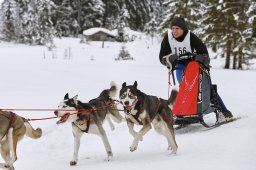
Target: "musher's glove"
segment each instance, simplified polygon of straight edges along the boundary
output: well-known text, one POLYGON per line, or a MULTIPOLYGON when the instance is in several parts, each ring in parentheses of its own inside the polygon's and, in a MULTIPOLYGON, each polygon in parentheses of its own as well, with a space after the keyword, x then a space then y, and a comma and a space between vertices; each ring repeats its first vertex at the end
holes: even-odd
POLYGON ((177 63, 178 58, 179 60, 179 56, 177 54, 174 54, 170 55, 168 59, 169 63, 171 63, 172 66, 175 66, 177 63))
POLYGON ((170 70, 172 70, 172 65, 170 61, 169 60, 169 59, 171 55, 169 54, 170 55, 163 56, 162 60, 162 64, 163 64, 170 70))
POLYGON ((163 56, 161 60, 161 62, 165 67, 166 65, 166 58, 168 55, 164 56, 163 56))
POLYGON ((207 56, 201 54, 197 54, 196 56, 195 54, 194 61, 200 62, 199 63, 203 64, 204 67, 209 68, 210 60, 211 59, 207 56))

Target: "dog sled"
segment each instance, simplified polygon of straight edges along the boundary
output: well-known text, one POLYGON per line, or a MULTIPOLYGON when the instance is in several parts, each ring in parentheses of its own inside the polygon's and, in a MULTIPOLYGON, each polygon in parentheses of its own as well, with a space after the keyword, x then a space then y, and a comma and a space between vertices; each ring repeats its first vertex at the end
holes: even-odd
MULTIPOLYGON (((231 122, 237 119, 232 119, 228 121, 225 119, 220 106, 217 100, 217 85, 212 84, 210 75, 209 66, 209 58, 192 54, 188 53, 175 57, 171 62, 175 64, 180 63, 187 65, 183 73, 182 80, 180 85, 180 89, 173 107, 173 110, 175 125, 177 125, 176 130, 185 127, 186 125, 198 123, 202 124, 205 128, 212 128, 231 122), (209 114, 214 115, 215 118, 213 123, 207 123, 205 120, 209 114)), ((179 68, 172 68, 172 76, 174 70, 179 68)), ((175 85, 175 79, 173 75, 173 81, 175 85)))

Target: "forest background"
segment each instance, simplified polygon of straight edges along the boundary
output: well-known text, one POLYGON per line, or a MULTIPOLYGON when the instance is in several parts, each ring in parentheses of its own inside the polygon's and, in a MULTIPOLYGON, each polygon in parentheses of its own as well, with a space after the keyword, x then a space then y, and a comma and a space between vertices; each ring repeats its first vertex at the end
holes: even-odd
POLYGON ((179 1, 173 0, 110 0, 45 0, 1 0, 0 23, 0 40, 35 45, 47 45, 52 44, 54 37, 79 37, 84 30, 95 27, 103 27, 112 30, 117 28, 120 35, 124 35, 124 28, 128 27, 133 30, 138 31, 145 32, 152 36, 162 36, 170 26, 172 19, 180 16, 185 18, 189 28, 201 38, 208 48, 210 48, 220 56, 225 58, 225 63, 224 68, 229 69, 246 69, 252 62, 249 62, 256 58, 256 54, 255 50, 256 44, 256 2, 253 0, 200 0, 196 1, 192 0, 183 0, 179 1))

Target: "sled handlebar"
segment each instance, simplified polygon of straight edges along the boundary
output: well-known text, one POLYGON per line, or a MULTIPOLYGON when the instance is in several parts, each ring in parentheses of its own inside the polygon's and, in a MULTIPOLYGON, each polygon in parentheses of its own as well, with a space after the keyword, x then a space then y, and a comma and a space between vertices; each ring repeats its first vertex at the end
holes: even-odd
POLYGON ((179 62, 183 61, 188 62, 192 60, 200 63, 206 68, 209 68, 210 58, 201 54, 187 53, 183 54, 182 54, 178 56, 174 59, 174 62, 179 62))

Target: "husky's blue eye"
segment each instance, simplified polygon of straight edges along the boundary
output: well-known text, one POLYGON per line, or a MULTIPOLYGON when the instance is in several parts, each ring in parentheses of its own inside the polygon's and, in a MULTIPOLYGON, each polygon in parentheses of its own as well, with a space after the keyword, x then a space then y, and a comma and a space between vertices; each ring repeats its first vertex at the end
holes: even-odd
POLYGON ((122 99, 126 97, 126 94, 122 94, 120 98, 122 99))

